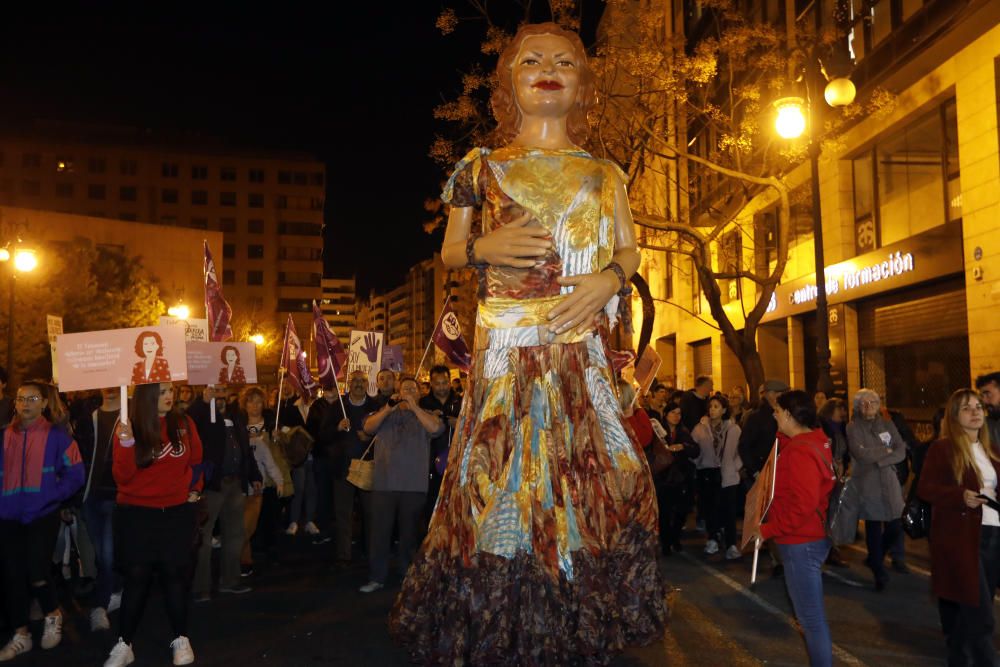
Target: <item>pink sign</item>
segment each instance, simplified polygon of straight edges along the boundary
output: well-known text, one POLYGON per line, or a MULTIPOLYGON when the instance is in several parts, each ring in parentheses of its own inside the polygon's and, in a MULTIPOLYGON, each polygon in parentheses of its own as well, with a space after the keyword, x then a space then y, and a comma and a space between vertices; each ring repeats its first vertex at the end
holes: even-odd
POLYGON ((195 385, 241 385, 257 383, 256 346, 250 342, 193 342, 187 342, 187 355, 188 383, 195 385))
POLYGON ((56 348, 60 391, 75 391, 111 387, 187 380, 187 368, 185 346, 185 328, 181 325, 171 325, 65 334, 58 336, 56 348))

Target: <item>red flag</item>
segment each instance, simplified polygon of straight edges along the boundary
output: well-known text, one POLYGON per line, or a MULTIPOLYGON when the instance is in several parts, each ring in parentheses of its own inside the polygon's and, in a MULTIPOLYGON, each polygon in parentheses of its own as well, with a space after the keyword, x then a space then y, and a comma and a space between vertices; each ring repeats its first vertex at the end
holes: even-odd
POLYGON ((336 387, 335 378, 340 377, 347 358, 347 354, 338 338, 331 330, 315 300, 312 304, 314 317, 314 338, 316 345, 317 364, 319 376, 319 383, 325 391, 336 387))
POLYGON ((289 313, 284 338, 285 342, 280 364, 293 387, 299 394, 311 398, 317 394, 317 384, 310 372, 301 340, 298 335, 292 318, 289 313))
POLYGON ((208 333, 210 341, 217 342, 226 341, 232 338, 232 329, 230 325, 233 310, 223 296, 221 285, 218 280, 215 265, 206 240, 204 244, 204 270, 206 315, 209 329, 208 333))
POLYGON ((432 338, 437 347, 442 350, 453 363, 462 369, 467 371, 471 369, 472 357, 462 335, 461 327, 457 315, 452 307, 450 299, 444 305, 442 314, 437 326, 434 331, 432 338))

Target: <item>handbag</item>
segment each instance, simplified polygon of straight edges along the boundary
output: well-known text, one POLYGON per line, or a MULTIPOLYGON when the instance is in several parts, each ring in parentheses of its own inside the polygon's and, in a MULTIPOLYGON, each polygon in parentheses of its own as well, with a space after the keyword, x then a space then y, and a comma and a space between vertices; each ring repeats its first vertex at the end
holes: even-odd
POLYGON ((659 436, 654 434, 653 440, 650 445, 651 450, 650 465, 652 473, 655 477, 672 465, 674 460, 673 455, 667 448, 665 443, 659 436))
POLYGON ((842 478, 837 476, 835 467, 823 457, 818 447, 812 445, 814 449, 828 468, 835 482, 828 501, 826 528, 827 536, 835 546, 854 543, 857 533, 857 525, 860 512, 860 497, 857 491, 856 485, 852 485, 850 477, 842 478))
POLYGON ((902 518, 902 526, 905 533, 912 539, 921 539, 925 538, 929 535, 931 519, 931 505, 914 494, 911 494, 904 507, 902 518))
POLYGON ((374 485, 374 481, 375 463, 373 459, 367 460, 365 459, 375 442, 377 438, 373 438, 368 447, 359 459, 351 459, 347 477, 347 481, 362 490, 369 491, 373 489, 374 485))
POLYGON ((276 443, 278 443, 286 460, 291 467, 297 467, 306 461, 314 443, 314 439, 304 427, 297 426, 287 430, 283 429, 276 432, 273 437, 276 443))

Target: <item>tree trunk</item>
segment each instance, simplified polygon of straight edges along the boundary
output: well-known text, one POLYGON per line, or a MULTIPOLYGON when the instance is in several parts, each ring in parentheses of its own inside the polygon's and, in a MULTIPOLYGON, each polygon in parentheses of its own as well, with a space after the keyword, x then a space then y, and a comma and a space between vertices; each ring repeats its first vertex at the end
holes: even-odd
POLYGON ((751 341, 750 345, 744 344, 742 352, 738 357, 749 387, 749 403, 756 408, 759 402, 759 394, 758 390, 765 380, 765 375, 761 358, 755 343, 751 341))

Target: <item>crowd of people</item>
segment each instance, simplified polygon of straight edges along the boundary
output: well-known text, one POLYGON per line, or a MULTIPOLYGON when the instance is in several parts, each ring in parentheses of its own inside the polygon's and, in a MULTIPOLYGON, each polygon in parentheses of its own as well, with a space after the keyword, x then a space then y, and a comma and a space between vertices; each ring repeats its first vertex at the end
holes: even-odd
MULTIPOLYGON (((0 399, 4 443, 0 452, 0 567, 1 625, 13 629, 12 637, 0 649, 0 662, 11 660, 35 647, 28 617, 42 614, 41 649, 52 649, 62 641, 63 614, 58 603, 59 573, 89 585, 75 587, 93 632, 112 631, 115 610, 117 640, 104 664, 108 667, 126 666, 135 660, 134 640, 154 582, 159 588, 174 640, 170 646, 175 666, 194 663, 187 622, 190 603, 208 604, 214 595, 250 594, 255 557, 276 558, 281 536, 310 539, 316 545, 333 542, 336 571, 350 567, 356 525, 363 531, 362 548, 370 563, 370 581, 359 589, 368 593, 385 586, 394 526, 399 534, 403 572, 419 542, 443 476, 450 436, 461 405, 462 381, 452 379, 448 367, 435 366, 427 383, 381 371, 376 396, 368 396, 368 375, 351 373, 344 395, 292 396, 282 400, 260 387, 193 386, 171 383, 136 385, 123 414, 119 388, 63 395, 48 381, 22 381, 14 399, 0 399), (350 460, 363 457, 373 438, 380 444, 374 450, 375 484, 371 490, 362 490, 347 481, 350 460), (213 552, 217 552, 217 582, 213 571, 213 552)), ((7 376, 0 368, 0 395, 7 376)))
MULTIPOLYGON (((61 642, 63 621, 53 569, 74 546, 85 577, 94 579, 86 598, 91 631, 112 631, 111 613, 118 609, 115 644, 105 666, 130 665, 135 659, 134 641, 153 583, 157 580, 174 639, 171 645, 174 665, 195 662, 187 624, 189 603, 208 603, 214 595, 249 594, 255 557, 275 557, 281 537, 333 543, 334 570, 347 570, 359 544, 368 564, 368 580, 358 591, 369 594, 386 586, 394 529, 398 537, 398 566, 405 574, 433 511, 462 401, 462 386, 444 366, 435 366, 427 383, 388 371, 378 373, 376 396, 368 396, 368 376, 359 372, 348 376, 344 395, 292 396, 278 405, 277 394, 252 385, 235 390, 164 383, 137 386, 122 417, 119 388, 62 397, 47 381, 22 381, 13 399, 0 399, 0 417, 6 419, 0 463, 0 556, 3 616, 13 635, 0 651, 3 662, 33 649, 28 614, 41 615, 40 648, 51 649, 61 642), (351 460, 374 460, 373 488, 366 491, 348 481, 351 460), (218 552, 218 581, 213 581, 212 552, 218 552)), ((823 606, 821 567, 845 565, 827 536, 827 507, 836 483, 849 476, 856 488, 874 591, 887 590, 891 572, 908 573, 901 517, 908 490, 934 507, 930 536, 933 585, 951 664, 994 664, 992 595, 1000 580, 1000 518, 997 491, 1000 462, 1000 372, 977 377, 976 388, 956 391, 936 416, 934 442, 919 442, 901 414, 886 409, 878 393, 864 388, 853 395, 850 409, 841 397, 811 396, 774 379, 758 387, 759 402, 752 408, 742 387, 715 393, 711 377, 698 377, 686 392, 658 384, 638 398, 631 382, 619 381, 620 407, 652 472, 659 514, 659 539, 663 558, 684 550, 681 538, 693 515, 694 534, 704 536, 703 554, 733 560, 743 558, 737 529, 746 494, 778 442, 779 454, 773 505, 757 536, 769 545, 774 575, 783 577, 813 665, 831 664, 831 640, 823 606)))

